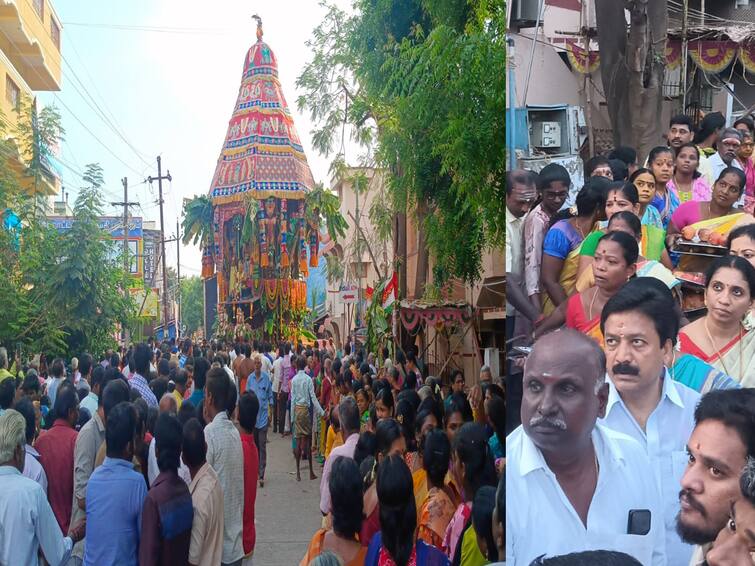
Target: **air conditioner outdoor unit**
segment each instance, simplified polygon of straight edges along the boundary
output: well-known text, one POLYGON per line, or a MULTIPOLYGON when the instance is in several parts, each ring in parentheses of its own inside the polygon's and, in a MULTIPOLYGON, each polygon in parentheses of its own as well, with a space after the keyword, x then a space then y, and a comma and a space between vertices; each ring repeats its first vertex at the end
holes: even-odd
POLYGON ((484 364, 491 368, 491 374, 493 378, 503 375, 501 371, 499 363, 500 357, 500 353, 498 348, 484 348, 484 364))
POLYGON ((538 14, 540 7, 540 0, 512 0, 512 5, 511 20, 520 24, 520 27, 524 27, 524 24, 534 25, 538 18, 538 14))

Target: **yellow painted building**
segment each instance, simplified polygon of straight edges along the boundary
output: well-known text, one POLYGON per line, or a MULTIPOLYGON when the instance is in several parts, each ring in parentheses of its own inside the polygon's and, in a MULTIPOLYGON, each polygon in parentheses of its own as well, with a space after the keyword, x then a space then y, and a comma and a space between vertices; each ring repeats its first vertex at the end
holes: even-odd
MULTIPOLYGON (((49 0, 0 0, 0 89, 3 93, 0 97, 0 107, 9 125, 8 132, 12 136, 17 120, 16 109, 23 95, 33 99, 36 91, 59 91, 61 82, 61 23, 49 0)), ((60 189, 60 181, 53 172, 46 176, 40 197, 45 197, 57 194, 60 189)), ((19 156, 13 166, 19 170, 23 168, 23 156, 19 156)))

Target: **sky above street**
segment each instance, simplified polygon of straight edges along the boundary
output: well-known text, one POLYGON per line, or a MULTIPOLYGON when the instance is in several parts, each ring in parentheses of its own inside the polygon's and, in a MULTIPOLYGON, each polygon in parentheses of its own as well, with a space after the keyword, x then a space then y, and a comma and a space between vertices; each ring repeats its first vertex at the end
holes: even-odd
MULTIPOLYGON (((79 175, 87 163, 98 162, 104 168, 106 200, 115 202, 123 199, 122 177, 129 178, 129 200, 141 203, 131 211, 147 220, 159 220, 156 183, 151 187, 144 181, 148 175, 157 176, 156 155, 161 155, 164 175, 168 169, 174 180, 164 183, 166 234, 173 237, 184 199, 207 193, 239 89, 245 54, 255 40, 256 23, 250 17, 256 13, 263 19, 264 38, 278 58, 280 81, 316 181, 329 185, 328 168, 333 156, 324 157, 312 150, 310 118, 296 109, 296 79, 311 56, 305 43, 326 12, 315 0, 277 0, 268 2, 232 0, 215 0, 205 3, 176 0, 130 0, 126 2, 101 2, 74 0, 52 0, 62 24, 63 77, 60 93, 38 93, 42 103, 58 105, 66 132, 59 153, 64 168, 61 174, 72 205, 82 181, 79 175), (161 31, 137 31, 123 27, 150 27, 161 31)), ((183 246, 181 250, 181 276, 198 275, 201 269, 199 248, 183 246)), ((169 265, 176 265, 176 245, 170 243, 166 253, 169 265)), ((347 149, 347 161, 356 161, 356 150, 347 149)), ((350 0, 336 0, 341 7, 349 10, 350 0)), ((107 212, 114 215, 122 212, 109 205, 107 212)))

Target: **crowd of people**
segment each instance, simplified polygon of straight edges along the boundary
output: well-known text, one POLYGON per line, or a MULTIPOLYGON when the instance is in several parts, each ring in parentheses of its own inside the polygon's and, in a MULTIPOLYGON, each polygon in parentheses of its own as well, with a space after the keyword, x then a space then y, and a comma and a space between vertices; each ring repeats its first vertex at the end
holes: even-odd
POLYGON ((721 113, 710 113, 696 126, 688 115, 671 117, 665 145, 656 147, 640 160, 634 148, 620 147, 585 162, 584 185, 568 203, 572 182, 566 168, 552 162, 537 173, 520 169, 507 173, 507 336, 511 342, 507 380, 507 563, 511 565, 549 564, 750 565, 755 554, 755 482, 755 318, 755 165, 752 158, 755 123, 746 115, 728 127, 721 113), (683 280, 699 283, 704 302, 690 309, 683 280), (683 254, 679 240, 712 245, 708 255, 683 254), (603 562, 589 562, 583 552, 607 552, 603 562), (710 226, 729 226, 728 234, 717 234, 710 226))
POLYGON ((281 343, 277 349, 262 342, 155 341, 151 340, 94 358, 86 353, 69 360, 38 355, 26 361, 0 347, 0 564, 183 565, 253 564, 256 541, 255 506, 258 490, 265 488, 268 434, 290 437, 297 482, 301 480, 301 460, 309 469, 309 481, 320 479, 320 509, 302 510, 320 516, 322 522, 301 559, 301 565, 431 566, 449 564, 475 566, 503 561, 505 407, 503 389, 485 365, 474 383, 456 369, 449 384, 424 374, 424 365, 414 351, 368 353, 356 343, 337 351, 332 341, 309 347, 281 343))

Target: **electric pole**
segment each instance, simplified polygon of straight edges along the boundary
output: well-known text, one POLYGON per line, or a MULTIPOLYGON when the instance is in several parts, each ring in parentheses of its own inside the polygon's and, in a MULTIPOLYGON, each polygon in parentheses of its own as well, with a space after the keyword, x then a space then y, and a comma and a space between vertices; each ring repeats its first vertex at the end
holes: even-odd
MULTIPOLYGON (((128 239, 129 233, 129 206, 138 206, 139 203, 135 202, 129 202, 128 197, 128 182, 125 176, 122 180, 124 193, 123 202, 111 202, 111 205, 116 206, 123 206, 123 249, 124 271, 127 278, 131 275, 128 255, 129 249, 128 239)), ((128 339, 128 332, 124 327, 124 345, 127 345, 128 339)), ((124 294, 128 295, 128 288, 124 288, 124 294)))
POLYGON ((177 338, 180 334, 181 310, 181 286, 180 250, 181 240, 179 221, 177 217, 176 222, 176 234, 177 256, 177 276, 178 284, 176 292, 176 297, 178 308, 178 312, 176 322, 176 330, 177 338))
POLYGON ((165 250, 165 228, 164 223, 163 200, 162 179, 172 180, 169 170, 164 177, 161 172, 161 159, 159 155, 157 159, 158 177, 149 176, 147 180, 151 183, 155 180, 158 180, 159 194, 160 220, 160 226, 162 234, 161 243, 162 264, 163 272, 163 300, 164 332, 164 338, 167 339, 168 335, 168 316, 167 265, 165 250))

